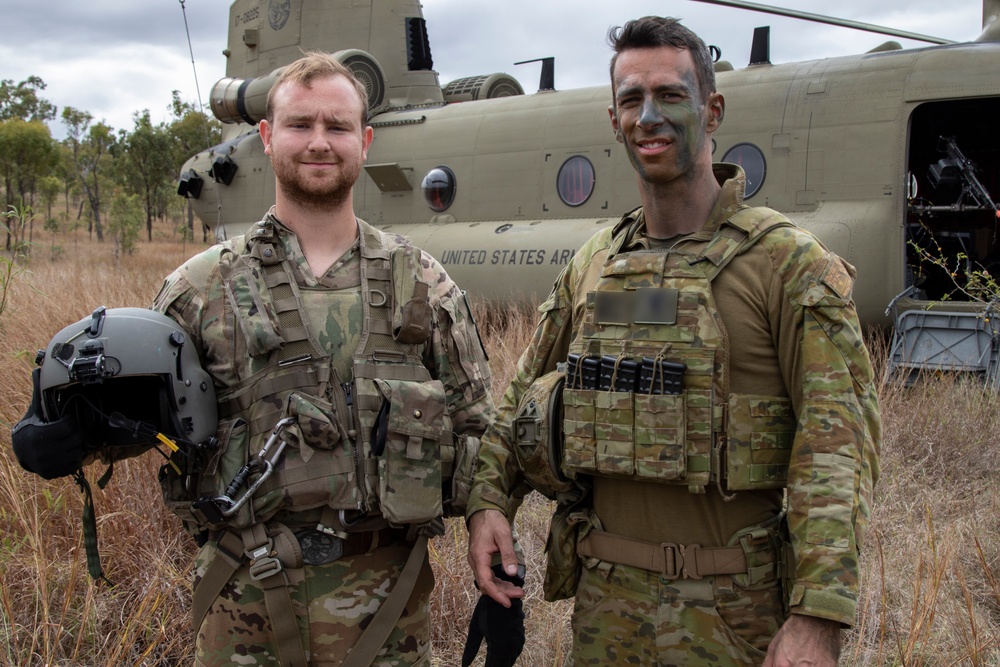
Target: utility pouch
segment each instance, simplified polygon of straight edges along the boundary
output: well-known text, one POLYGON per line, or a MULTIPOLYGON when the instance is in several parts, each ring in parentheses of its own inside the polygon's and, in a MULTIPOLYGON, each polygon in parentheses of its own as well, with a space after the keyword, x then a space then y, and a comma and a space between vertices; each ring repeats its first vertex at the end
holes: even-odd
POLYGON ((575 597, 582 571, 582 563, 577 554, 577 544, 591 529, 590 513, 585 506, 584 500, 589 499, 589 492, 578 488, 572 492, 560 497, 551 521, 545 549, 546 567, 543 588, 544 599, 550 602, 575 597))
POLYGON ((599 474, 631 478, 635 477, 666 482, 685 480, 692 465, 703 460, 706 472, 711 430, 710 409, 706 418, 696 407, 702 396, 689 392, 678 394, 647 394, 580 389, 566 387, 563 392, 564 424, 564 441, 563 466, 569 473, 599 474), (706 443, 700 459, 689 456, 689 445, 695 434, 703 434, 702 440, 706 443), (697 423, 690 420, 691 415, 699 416, 697 423))
POLYGON ((594 395, 596 454, 595 461, 597 474, 632 476, 635 472, 634 457, 634 411, 633 394, 624 392, 608 391, 596 391, 594 395))
POLYGON ((315 450, 333 450, 341 441, 347 438, 337 418, 332 404, 314 397, 293 393, 288 396, 288 404, 285 415, 298 417, 296 422, 285 427, 284 436, 289 445, 298 449, 304 461, 309 462, 315 450))
POLYGON ((356 460, 359 451, 351 440, 333 404, 317 397, 297 392, 288 395, 284 415, 293 419, 282 431, 281 437, 288 445, 284 458, 274 476, 274 482, 263 487, 264 493, 255 503, 255 508, 269 516, 277 509, 303 510, 326 506, 338 509, 357 508, 359 495, 358 464, 356 460), (323 455, 316 455, 316 450, 323 450, 323 455))
POLYGON ((417 279, 419 258, 420 251, 410 246, 405 246, 394 251, 392 255, 391 264, 395 310, 393 314, 392 333, 397 342, 409 345, 423 344, 429 337, 432 325, 432 311, 428 299, 429 288, 428 284, 417 279))
POLYGON ((225 294, 230 306, 233 310, 240 328, 246 340, 247 350, 251 357, 255 358, 265 356, 271 352, 280 348, 284 341, 278 330, 277 320, 271 309, 271 299, 263 297, 267 289, 258 269, 245 267, 229 275, 225 282, 225 294))
POLYGON ((727 542, 727 546, 740 546, 745 554, 748 572, 731 575, 734 584, 745 590, 759 590, 769 588, 782 581, 786 570, 786 546, 789 542, 785 532, 784 512, 761 524, 737 531, 727 542))
POLYGON ((187 523, 193 520, 200 528, 220 528, 224 525, 238 526, 251 522, 252 515, 249 503, 234 516, 226 520, 214 513, 204 513, 196 500, 202 496, 215 497, 222 493, 228 483, 248 461, 249 424, 241 418, 220 420, 216 434, 217 445, 215 449, 204 452, 200 473, 193 477, 179 476, 168 464, 162 468, 159 476, 165 504, 167 508, 187 523))
POLYGON ((796 420, 790 399, 779 397, 734 395, 729 400, 729 423, 726 456, 726 481, 728 490, 740 490, 785 488, 791 451, 796 429, 796 420))
POLYGON ((451 421, 446 409, 446 397, 443 384, 439 380, 416 381, 374 379, 386 405, 381 409, 373 432, 376 438, 384 432, 384 443, 372 443, 378 460, 378 493, 383 516, 392 524, 421 524, 439 517, 443 514, 441 447, 452 444, 451 421))

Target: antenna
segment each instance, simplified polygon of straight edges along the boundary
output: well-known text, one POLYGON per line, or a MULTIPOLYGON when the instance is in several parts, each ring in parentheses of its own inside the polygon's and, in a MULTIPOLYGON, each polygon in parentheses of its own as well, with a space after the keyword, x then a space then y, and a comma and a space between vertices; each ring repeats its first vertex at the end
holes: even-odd
POLYGON ((755 28, 752 42, 749 66, 765 64, 771 64, 769 57, 769 42, 770 26, 764 26, 755 28))
MULTIPOLYGON (((200 92, 200 85, 198 80, 194 56, 186 14, 185 0, 179 0, 182 12, 189 49, 196 88, 196 93, 198 100, 199 110, 205 121, 203 124, 205 136, 206 147, 211 150, 211 140, 209 132, 208 118, 206 114, 200 92)), ((216 189, 216 195, 218 214, 218 220, 216 229, 221 229, 225 230, 222 217, 222 210, 221 195, 216 189)), ((191 219, 191 212, 190 203, 188 203, 188 210, 189 222, 191 219)), ((193 223, 192 225, 192 237, 193 235, 193 223)), ((197 186, 200 191, 200 186, 197 186)))
MULTIPOLYGON (((185 0, 179 0, 182 12, 189 49, 196 88, 196 92, 198 99, 199 109, 204 116, 205 111, 200 92, 200 86, 198 79, 188 23, 186 15, 185 0)), ((210 147, 211 140, 209 135, 207 122, 204 126, 205 131, 206 147, 210 147)))
POLYGON ((536 62, 542 62, 542 67, 540 75, 539 91, 554 91, 554 57, 546 57, 516 62, 513 64, 518 65, 536 62))

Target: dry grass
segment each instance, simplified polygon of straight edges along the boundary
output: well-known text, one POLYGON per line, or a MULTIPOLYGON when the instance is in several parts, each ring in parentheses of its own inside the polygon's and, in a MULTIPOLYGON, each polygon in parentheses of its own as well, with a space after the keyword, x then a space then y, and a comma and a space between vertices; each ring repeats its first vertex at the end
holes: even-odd
MULTIPOLYGON (((0 319, 0 522, 0 665, 190 665, 192 652, 187 583, 193 544, 181 534, 176 520, 163 509, 154 475, 159 463, 154 455, 120 464, 108 489, 94 490, 104 568, 114 586, 93 583, 87 575, 80 527, 81 493, 70 480, 46 482, 21 471, 10 450, 8 426, 21 416, 29 399, 29 374, 34 353, 60 328, 87 315, 96 306, 141 306, 150 303, 163 276, 199 247, 164 241, 140 244, 137 254, 114 264, 110 244, 100 245, 70 242, 58 261, 51 261, 46 243, 38 243, 28 276, 16 284, 10 306, 0 319)), ((848 634, 841 665, 994 665, 1000 663, 1000 503, 994 482, 1000 466, 996 396, 961 378, 940 376, 910 388, 883 386, 881 399, 884 427, 881 477, 863 563, 863 589, 857 628, 848 634)), ((568 650, 570 605, 542 603, 539 589, 550 506, 536 495, 530 498, 519 514, 518 530, 529 561, 528 642, 520 664, 543 667, 562 665, 568 650)), ((450 521, 448 533, 433 544, 432 558, 438 584, 433 596, 435 665, 457 665, 464 641, 467 620, 477 596, 465 560, 466 538, 462 521, 450 521)), ((486 333, 497 400, 533 327, 534 312, 513 317, 479 307, 476 315, 486 333)))

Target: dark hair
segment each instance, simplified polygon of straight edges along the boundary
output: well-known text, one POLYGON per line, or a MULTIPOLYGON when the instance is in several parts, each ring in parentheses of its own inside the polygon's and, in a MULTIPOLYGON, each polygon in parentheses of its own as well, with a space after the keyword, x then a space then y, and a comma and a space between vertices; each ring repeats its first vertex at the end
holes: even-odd
POLYGON ((289 82, 298 83, 310 88, 312 80, 334 76, 343 76, 352 84, 360 99, 362 107, 361 118, 361 127, 367 126, 369 110, 367 89, 364 84, 355 77, 352 71, 329 54, 318 51, 306 52, 304 56, 284 68, 270 89, 266 100, 265 117, 270 122, 274 121, 273 100, 275 92, 282 84, 289 82))
POLYGON ((667 17, 647 16, 627 22, 624 26, 611 28, 608 33, 608 40, 615 52, 610 63, 610 71, 612 86, 614 86, 614 69, 619 54, 628 49, 651 48, 667 46, 688 50, 694 62, 696 74, 703 99, 707 100, 709 95, 716 91, 714 67, 711 55, 703 40, 690 30, 681 24, 679 19, 667 17))

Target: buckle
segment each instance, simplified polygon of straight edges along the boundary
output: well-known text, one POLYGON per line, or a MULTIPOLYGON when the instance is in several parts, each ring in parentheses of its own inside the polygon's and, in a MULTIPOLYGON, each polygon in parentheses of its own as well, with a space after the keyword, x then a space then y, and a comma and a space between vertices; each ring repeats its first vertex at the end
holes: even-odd
POLYGON ((660 547, 664 553, 664 567, 662 571, 663 576, 669 579, 689 578, 699 580, 703 578, 697 571, 697 561, 696 554, 701 545, 695 544, 685 546, 674 543, 661 543, 660 547))
POLYGON ((268 578, 281 572, 282 566, 280 560, 275 557, 267 556, 269 557, 260 558, 251 563, 249 567, 249 574, 253 580, 258 581, 268 578))
POLYGON ((254 581, 259 581, 279 573, 282 569, 282 565, 279 559, 271 555, 273 552, 273 540, 269 539, 265 544, 255 548, 246 550, 245 554, 251 561, 248 569, 251 577, 254 581))

